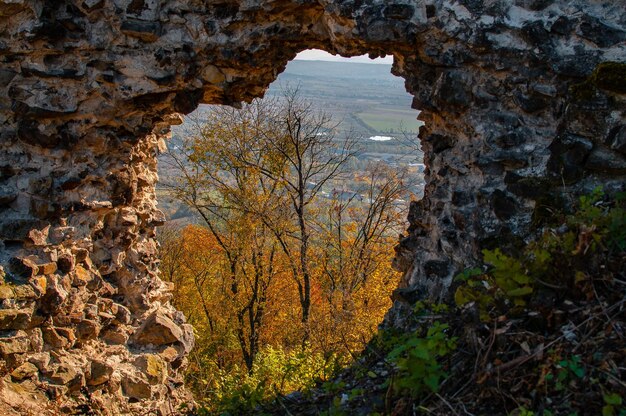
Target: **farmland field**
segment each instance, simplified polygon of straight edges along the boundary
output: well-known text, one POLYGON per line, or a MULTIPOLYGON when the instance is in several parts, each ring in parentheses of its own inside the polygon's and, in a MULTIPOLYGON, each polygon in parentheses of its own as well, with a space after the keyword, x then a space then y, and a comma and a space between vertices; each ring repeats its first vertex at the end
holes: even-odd
POLYGON ((403 109, 380 107, 376 107, 354 114, 367 125, 381 133, 390 133, 409 132, 417 134, 419 128, 423 123, 416 119, 416 111, 409 109, 403 109))
POLYGON ((350 129, 365 136, 372 136, 393 133, 410 133, 416 135, 423 122, 417 121, 418 111, 411 108, 412 97, 404 90, 404 79, 391 75, 391 65, 317 61, 295 61, 289 63, 286 69, 270 87, 267 93, 269 96, 280 95, 282 89, 287 85, 298 87, 302 96, 311 101, 319 108, 331 113, 338 121, 342 120, 342 127, 346 130, 350 129))

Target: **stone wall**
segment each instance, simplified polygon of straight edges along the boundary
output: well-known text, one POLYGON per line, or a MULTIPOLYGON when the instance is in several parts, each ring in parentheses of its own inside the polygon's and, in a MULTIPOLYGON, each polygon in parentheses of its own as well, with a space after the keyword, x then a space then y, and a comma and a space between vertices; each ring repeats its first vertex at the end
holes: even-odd
POLYGON ((394 266, 406 273, 388 317, 389 324, 401 325, 411 302, 421 297, 444 298, 454 273, 477 261, 482 248, 515 244, 531 237, 546 207, 573 202, 574 195, 601 183, 610 190, 623 187, 626 174, 626 20, 623 1, 555 0, 428 0, 424 1, 326 0, 160 0, 0 0, 0 123, 0 277, 0 410, 5 414, 72 412, 167 414, 189 398, 182 385, 181 372, 193 343, 192 329, 170 304, 170 287, 159 279, 155 227, 164 222, 153 191, 157 178, 156 154, 164 148, 169 128, 201 103, 235 104, 258 97, 299 50, 317 48, 345 55, 393 53, 393 72, 403 77, 426 126, 420 132, 427 167, 424 199, 411 205, 407 235, 399 244, 394 266))

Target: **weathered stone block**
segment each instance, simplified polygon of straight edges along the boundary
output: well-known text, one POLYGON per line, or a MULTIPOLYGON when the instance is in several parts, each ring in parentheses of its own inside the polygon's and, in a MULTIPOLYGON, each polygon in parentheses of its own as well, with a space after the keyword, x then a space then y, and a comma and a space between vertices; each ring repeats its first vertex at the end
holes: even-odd
POLYGON ((106 329, 101 333, 100 338, 105 342, 111 345, 125 345, 129 339, 129 335, 126 330, 122 327, 111 327, 106 329))
POLYGON ((103 361, 97 360, 91 361, 89 376, 88 374, 87 384, 93 386, 100 385, 106 383, 110 378, 114 370, 112 366, 103 361))
POLYGON ((124 306, 119 304, 114 304, 116 310, 115 315, 115 317, 116 321, 121 324, 129 324, 131 321, 131 313, 129 309, 124 306))
POLYGON ((47 279, 47 286, 45 294, 40 300, 40 309, 45 313, 53 315, 59 313, 67 301, 69 294, 64 282, 58 275, 49 275, 47 279))
POLYGON ((72 365, 68 364, 60 364, 57 368, 52 374, 47 377, 51 383, 66 386, 70 392, 80 390, 85 384, 85 379, 84 375, 80 370, 72 365))
POLYGON ((44 343, 48 349, 62 349, 70 347, 74 343, 75 337, 72 331, 67 329, 63 330, 61 328, 47 327, 42 328, 44 343))
POLYGON ((57 263, 55 262, 50 262, 46 263, 40 264, 38 266, 38 274, 41 275, 49 275, 55 273, 57 270, 57 263))
POLYGON ((13 329, 24 329, 28 328, 32 314, 32 311, 27 310, 11 309, 0 309, 0 330, 13 329))
POLYGON ((12 299, 14 296, 13 289, 8 285, 0 284, 0 300, 8 299, 12 299))
POLYGON ((623 155, 602 146, 597 146, 592 150, 587 159, 585 165, 585 169, 610 175, 622 175, 626 174, 626 157, 623 155))
POLYGON ((75 260, 73 255, 66 253, 61 255, 60 255, 57 260, 57 266, 60 272, 63 273, 68 273, 72 271, 74 269, 75 265, 75 260))
POLYGON ((50 368, 50 362, 51 358, 49 352, 41 352, 30 355, 28 358, 28 362, 32 363, 41 373, 47 373, 50 368))
POLYGON ((605 143, 612 149, 622 154, 622 155, 626 155, 626 125, 622 125, 614 128, 610 131, 606 139, 605 138, 605 143))
POLYGON ((80 322, 77 326, 76 334, 79 339, 84 340, 93 339, 97 338, 99 334, 101 329, 101 325, 97 321, 93 320, 85 319, 80 322))
POLYGON ((9 262, 9 270, 16 275, 20 277, 27 278, 32 277, 36 275, 38 271, 38 267, 34 260, 24 257, 12 257, 9 262))
POLYGON ((38 368, 34 365, 29 362, 21 365, 11 372, 11 378, 15 381, 22 381, 22 380, 35 377, 38 373, 38 368))
POLYGON ((156 41, 161 35, 161 26, 160 22, 152 22, 133 19, 128 19, 123 22, 121 28, 122 32, 130 36, 136 37, 148 42, 156 41))
POLYGON ((18 196, 18 191, 13 186, 9 185, 0 185, 0 207, 6 206, 11 204, 18 196))
POLYGON ((151 397, 152 393, 151 387, 149 383, 135 376, 126 376, 122 381, 122 390, 125 395, 132 398, 137 399, 148 399, 151 397))
POLYGON ((160 311, 153 312, 135 333, 133 337, 133 342, 140 345, 144 345, 151 344, 156 346, 174 343, 183 339, 183 333, 180 327, 160 311))
POLYGON ((491 196, 491 205, 495 215, 501 220, 505 220, 510 218, 514 216, 517 212, 518 208, 518 204, 516 200, 505 192, 500 190, 495 190, 491 196))
POLYGON ((167 365, 159 355, 155 354, 146 354, 139 357, 135 360, 135 366, 144 374, 145 374, 150 384, 160 384, 164 382, 167 375, 167 365))
POLYGON ((13 330, 9 331, 0 331, 0 353, 4 356, 11 354, 16 354, 29 352, 31 348, 31 344, 30 340, 28 336, 25 331, 19 330, 13 330))
POLYGON ((72 274, 72 285, 75 286, 80 287, 88 285, 93 279, 93 275, 90 272, 80 265, 77 265, 74 270, 72 274))

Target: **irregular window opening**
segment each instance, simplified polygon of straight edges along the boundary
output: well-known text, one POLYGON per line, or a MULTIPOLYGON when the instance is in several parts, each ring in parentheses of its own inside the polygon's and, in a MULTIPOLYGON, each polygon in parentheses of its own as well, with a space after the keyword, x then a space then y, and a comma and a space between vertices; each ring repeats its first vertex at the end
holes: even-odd
POLYGON ((309 50, 288 65, 262 98, 238 108, 203 105, 174 129, 168 152, 161 157, 158 195, 169 222, 160 232, 163 279, 174 283, 174 303, 195 327, 197 340, 188 373, 188 384, 210 411, 234 411, 246 401, 244 391, 254 389, 263 398, 312 386, 318 380, 327 380, 365 348, 391 304, 389 296, 401 277, 390 266, 396 240, 406 227, 406 211, 410 201, 422 197, 424 167, 417 137, 421 122, 417 120, 418 112, 410 108, 412 97, 405 91, 403 79, 391 76, 389 59, 374 63, 329 59, 309 50))

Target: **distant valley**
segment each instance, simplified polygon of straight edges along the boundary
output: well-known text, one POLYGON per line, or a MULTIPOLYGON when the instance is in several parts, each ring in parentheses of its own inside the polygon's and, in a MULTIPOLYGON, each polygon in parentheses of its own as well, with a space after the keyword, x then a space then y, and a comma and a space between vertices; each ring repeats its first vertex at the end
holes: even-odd
MULTIPOLYGON (((315 108, 329 113, 338 123, 339 136, 349 132, 358 138, 359 153, 349 167, 355 177, 359 176, 370 163, 382 163, 391 167, 407 170, 407 180, 411 182, 409 199, 421 197, 423 189, 423 158, 417 138, 419 128, 423 123, 417 120, 419 112, 411 108, 412 96, 405 91, 403 79, 392 75, 390 65, 361 63, 293 60, 266 92, 266 97, 279 97, 285 87, 297 87, 301 96, 312 103, 315 108)), ((176 201, 172 201, 165 188, 158 188, 160 205, 169 219, 189 217, 188 211, 176 201)), ((182 125, 172 127, 173 136, 168 145, 170 151, 174 151, 188 128, 189 119, 182 125)), ((161 163, 160 172, 162 184, 173 178, 165 163, 161 163)), ((202 105, 191 117, 201 120, 210 106, 202 105)), ((350 180, 340 184, 350 192, 350 180)), ((325 190, 330 194, 335 188, 325 190)))

